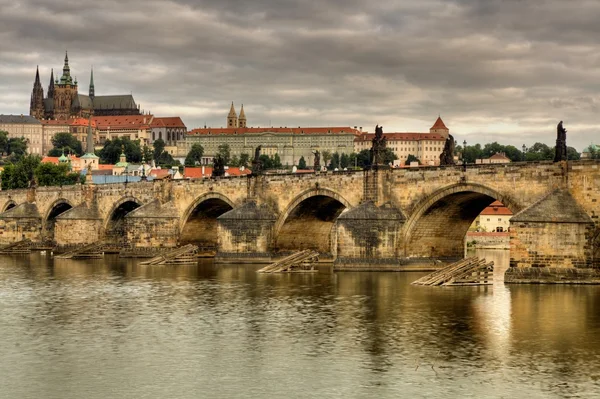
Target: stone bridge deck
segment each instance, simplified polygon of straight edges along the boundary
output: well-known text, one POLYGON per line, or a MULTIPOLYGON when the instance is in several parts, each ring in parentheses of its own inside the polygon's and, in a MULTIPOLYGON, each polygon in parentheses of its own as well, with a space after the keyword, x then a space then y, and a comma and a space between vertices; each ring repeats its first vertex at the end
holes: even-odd
POLYGON ((396 269, 413 260, 425 258, 455 258, 463 256, 465 233, 475 217, 494 200, 500 200, 516 214, 511 223, 511 258, 513 266, 521 268, 544 267, 590 268, 598 264, 598 215, 600 211, 600 174, 598 161, 555 162, 488 165, 471 165, 467 167, 433 167, 307 174, 267 175, 252 177, 142 182, 137 183, 34 188, 0 192, 0 245, 27 238, 63 246, 106 240, 128 247, 171 247, 187 243, 217 247, 219 260, 269 259, 275 254, 301 249, 313 249, 332 256, 339 268, 392 267, 396 269))

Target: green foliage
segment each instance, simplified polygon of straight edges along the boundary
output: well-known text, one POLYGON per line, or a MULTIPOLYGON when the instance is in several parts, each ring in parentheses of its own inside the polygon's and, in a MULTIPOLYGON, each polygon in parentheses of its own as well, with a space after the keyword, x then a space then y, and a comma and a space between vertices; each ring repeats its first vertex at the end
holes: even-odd
POLYGON ((237 155, 233 155, 231 158, 229 165, 230 166, 235 167, 239 167, 239 157, 237 155))
POLYGON ((393 161, 398 159, 397 157, 391 148, 387 147, 384 152, 383 156, 383 160, 384 164, 388 164, 393 163, 393 161))
POLYGON ((259 158, 262 164, 263 169, 277 169, 282 167, 281 160, 277 153, 273 156, 269 156, 265 154, 261 154, 259 158))
POLYGON ((141 162, 142 156, 142 151, 140 145, 139 140, 132 141, 127 136, 122 138, 116 138, 112 140, 107 140, 99 153, 100 163, 109 164, 116 164, 119 160, 121 152, 124 151, 127 161, 131 163, 137 163, 141 162))
POLYGON ((581 159, 581 155, 575 148, 571 147, 567 147, 567 159, 570 160, 577 160, 581 159))
POLYGON ((597 146, 596 146, 592 144, 584 150, 590 153, 590 158, 593 159, 600 159, 600 151, 597 146))
POLYGON ((201 144, 197 143, 192 145, 192 147, 190 151, 186 157, 184 162, 185 166, 194 166, 197 164, 199 164, 204 153, 204 149, 201 144))
POLYGON ((332 158, 332 154, 330 151, 326 150, 324 150, 323 152, 322 150, 321 156, 322 164, 326 166, 329 165, 330 162, 332 158))
POLYGON ((35 170, 42 160, 38 155, 25 155, 17 163, 6 165, 1 176, 2 181, 1 186, 3 190, 10 189, 14 189, 27 188, 33 180, 35 170))
POLYGON ((555 155, 553 146, 552 148, 543 143, 537 142, 527 150, 526 155, 526 161, 534 161, 553 160, 555 155))
POLYGON ((58 165, 50 163, 41 163, 34 169, 34 173, 38 186, 52 186, 73 185, 80 181, 80 173, 70 172, 68 164, 64 163, 58 164, 58 165))
POLYGON ((66 132, 62 132, 60 133, 56 133, 51 140, 53 147, 49 152, 49 156, 60 156, 63 152, 73 154, 79 156, 83 155, 83 150, 81 142, 74 136, 70 133, 66 132))
POLYGON ((349 156, 345 153, 343 153, 340 158, 340 167, 343 169, 348 167, 349 165, 350 167, 349 156))
POLYGON ((218 150, 216 155, 221 157, 223 159, 224 165, 228 166, 231 160, 231 153, 229 144, 222 144, 218 146, 218 150))
POLYGON ((415 155, 411 154, 409 154, 405 163, 405 165, 410 165, 411 162, 418 162, 416 163, 421 164, 421 162, 415 155))
POLYGON ((153 144, 154 150, 153 159, 158 162, 158 158, 163 154, 165 146, 165 143, 163 139, 156 139, 153 144))
POLYGON ((367 149, 360 151, 356 156, 356 165, 361 168, 363 169, 369 167, 371 164, 371 155, 369 150, 367 149))
POLYGON ((9 140, 8 136, 8 132, 4 131, 0 131, 0 155, 3 156, 8 153, 8 144, 9 140))
POLYGON ((239 166, 248 167, 250 164, 250 155, 246 153, 241 153, 239 159, 239 166))
POLYGON ((145 162, 149 163, 154 159, 153 156, 154 155, 152 150, 146 145, 144 145, 142 149, 142 152, 143 160, 145 160, 145 162))
POLYGON ((20 138, 11 138, 8 140, 8 144, 5 152, 11 156, 13 162, 16 162, 22 158, 26 153, 28 144, 28 140, 22 137, 20 138))
POLYGON ((522 151, 511 145, 502 145, 496 142, 491 143, 484 145, 480 158, 488 158, 492 156, 497 153, 503 153, 513 162, 523 161, 523 155, 522 151))
POLYGON ((274 153, 276 154, 272 157, 273 163, 273 168, 282 168, 283 165, 282 164, 280 157, 278 153, 274 153))
POLYGON ((298 162, 298 169, 304 170, 307 169, 307 166, 305 158, 302 156, 301 156, 298 162))
POLYGON ((332 169, 339 169, 340 165, 340 156, 338 152, 332 154, 330 163, 329 164, 329 168, 332 169))

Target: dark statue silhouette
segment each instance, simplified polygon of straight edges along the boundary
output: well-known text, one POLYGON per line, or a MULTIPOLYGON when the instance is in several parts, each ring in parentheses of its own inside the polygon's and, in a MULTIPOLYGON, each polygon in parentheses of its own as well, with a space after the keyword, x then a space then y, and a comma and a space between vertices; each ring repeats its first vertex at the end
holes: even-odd
POLYGON ((372 140, 372 147, 370 151, 371 159, 371 165, 374 167, 380 166, 384 164, 384 154, 386 150, 386 145, 387 141, 383 134, 383 127, 376 124, 375 131, 375 136, 372 140))
POLYGON ((320 171, 321 167, 320 166, 320 152, 317 150, 313 150, 314 158, 314 170, 316 171, 320 171))
POLYGON ((554 162, 566 161, 568 158, 567 153, 566 136, 567 130, 563 126, 563 121, 560 121, 557 127, 557 135, 555 151, 555 155, 554 162))
POLYGON ((447 140, 446 138, 445 145, 443 151, 440 155, 440 165, 455 165, 454 157, 455 143, 453 136, 449 134, 447 140))

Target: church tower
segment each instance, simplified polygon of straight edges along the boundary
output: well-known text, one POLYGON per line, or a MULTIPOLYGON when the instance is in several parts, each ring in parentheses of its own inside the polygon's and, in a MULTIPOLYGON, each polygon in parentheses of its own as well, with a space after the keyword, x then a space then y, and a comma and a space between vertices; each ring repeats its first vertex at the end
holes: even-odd
POLYGON ((77 93, 77 81, 72 78, 70 74, 70 68, 68 62, 68 55, 66 52, 63 69, 63 73, 56 86, 55 85, 54 102, 54 119, 68 119, 71 115, 71 107, 77 93))
POLYGON ((247 123, 245 114, 243 104, 242 104, 239 117, 238 119, 239 127, 245 128, 247 127, 247 123))
POLYGON ((34 84, 31 96, 30 107, 30 116, 33 116, 34 118, 41 119, 44 117, 44 98, 43 89, 40 81, 39 72, 39 66, 36 70, 36 75, 34 84))
POLYGON ((93 102, 95 95, 95 90, 93 76, 93 67, 91 70, 91 74, 89 88, 89 96, 92 102, 93 102))
POLYGON ((234 106, 233 101, 231 105, 230 111, 227 118, 227 127, 229 128, 233 128, 238 127, 238 119, 234 106))
POLYGON ((433 134, 439 134, 444 137, 448 137, 449 133, 449 129, 446 126, 441 118, 441 116, 439 116, 432 127, 430 129, 430 133, 433 134))
POLYGON ((55 89, 54 84, 55 84, 54 80, 53 69, 51 69, 51 73, 49 86, 48 87, 47 98, 53 98, 54 96, 55 89))

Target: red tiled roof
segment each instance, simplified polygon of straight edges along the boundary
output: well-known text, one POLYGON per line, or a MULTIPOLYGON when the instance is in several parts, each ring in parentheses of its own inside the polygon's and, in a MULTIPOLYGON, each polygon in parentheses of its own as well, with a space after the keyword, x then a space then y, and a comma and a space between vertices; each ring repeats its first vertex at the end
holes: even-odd
POLYGON ((183 176, 185 177, 183 178, 201 178, 210 177, 212 174, 212 167, 204 167, 204 175, 202 172, 203 167, 185 167, 183 176))
POLYGON ((180 117, 156 117, 152 120, 151 127, 175 127, 186 128, 185 124, 184 123, 181 119, 180 117))
POLYGON ((226 174, 230 176, 238 176, 247 175, 251 174, 251 170, 247 168, 245 168, 242 170, 238 167, 229 167, 229 168, 225 170, 226 174))
POLYGON ((442 120, 441 117, 438 117, 434 124, 431 128, 432 129, 444 129, 448 130, 448 129, 442 120))
POLYGON ((356 135, 361 134, 359 130, 349 127, 299 127, 295 128, 289 127, 281 127, 277 128, 271 127, 249 127, 245 128, 199 128, 189 131, 188 134, 193 135, 226 135, 260 133, 277 133, 300 134, 352 134, 356 135))
POLYGON ((150 176, 152 176, 157 179, 162 179, 170 177, 169 170, 170 169, 153 169, 148 172, 149 177, 150 176))
MULTIPOLYGON (((87 126, 90 124, 89 123, 88 119, 82 118, 74 118, 76 119, 71 119, 68 121, 70 126, 87 126)), ((95 121, 93 119, 91 125, 93 126, 91 127, 96 127, 97 125, 95 121)))
POLYGON ((114 165, 110 164, 99 164, 98 167, 99 170, 112 170, 114 167, 114 165))
POLYGON ((506 154, 500 153, 496 153, 489 158, 490 159, 509 160, 510 160, 509 158, 504 155, 506 154))
POLYGON ((494 201, 491 205, 487 207, 482 211, 480 215, 504 215, 509 216, 514 214, 505 206, 499 201, 494 201))
MULTIPOLYGON (((394 141, 398 140, 409 141, 432 140, 445 141, 446 139, 444 136, 436 134, 428 133, 415 133, 408 132, 404 133, 384 133, 384 137, 389 141, 394 141)), ((362 134, 354 139, 355 142, 370 141, 376 136, 372 133, 365 133, 367 134, 362 134)))
POLYGON ((42 158, 41 162, 44 163, 49 163, 58 164, 59 162, 59 157, 54 157, 46 156, 42 158))
POLYGON ((109 127, 114 128, 129 128, 133 129, 148 128, 151 121, 154 115, 120 115, 118 116, 105 116, 93 117, 92 121, 96 123, 99 129, 105 129, 109 127))

